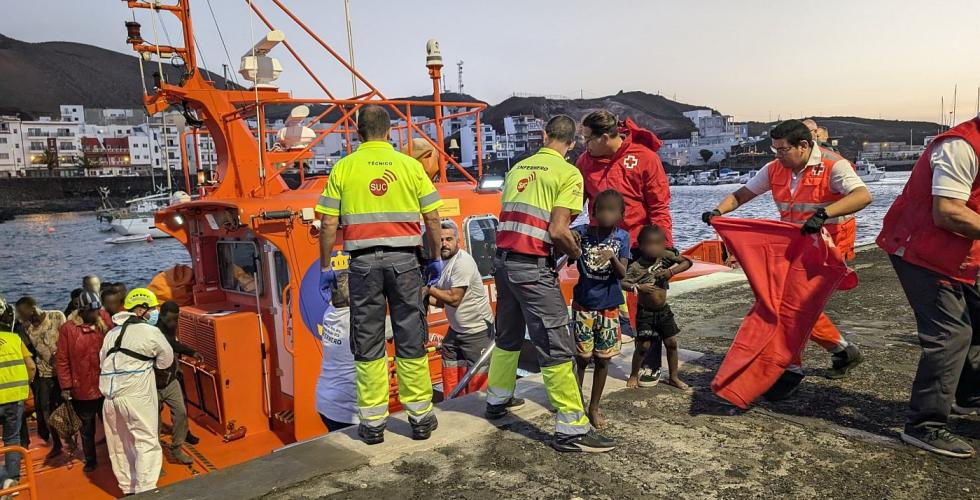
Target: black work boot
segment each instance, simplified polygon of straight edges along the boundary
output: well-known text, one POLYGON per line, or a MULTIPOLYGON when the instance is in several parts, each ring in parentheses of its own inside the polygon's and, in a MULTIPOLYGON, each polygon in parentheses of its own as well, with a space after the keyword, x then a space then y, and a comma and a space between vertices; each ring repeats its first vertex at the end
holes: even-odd
POLYGON ((825 376, 828 379, 840 379, 845 377, 850 370, 859 364, 864 360, 863 355, 855 344, 849 343, 847 347, 842 351, 832 354, 832 367, 826 371, 825 376))
POLYGON ((562 452, 584 452, 599 453, 611 451, 616 447, 615 442, 611 439, 597 433, 594 428, 590 428, 586 434, 570 435, 556 433, 552 442, 552 447, 556 450, 562 452))
POLYGON ((787 399, 793 396, 798 389, 804 378, 804 374, 794 371, 786 370, 773 385, 770 389, 763 394, 766 399, 773 402, 787 399))
POLYGON ((428 440, 432 432, 438 428, 438 421, 436 416, 432 411, 416 423, 411 421, 412 433, 413 440, 428 440))
POLYGON ((374 427, 368 426, 362 423, 358 427, 358 436, 361 437, 363 442, 369 445, 379 444, 384 442, 385 425, 374 427))
POLYGON ((513 410, 517 410, 525 405, 525 400, 521 398, 512 397, 506 402, 498 405, 488 404, 486 406, 485 415, 488 420, 495 420, 503 418, 509 415, 513 410))

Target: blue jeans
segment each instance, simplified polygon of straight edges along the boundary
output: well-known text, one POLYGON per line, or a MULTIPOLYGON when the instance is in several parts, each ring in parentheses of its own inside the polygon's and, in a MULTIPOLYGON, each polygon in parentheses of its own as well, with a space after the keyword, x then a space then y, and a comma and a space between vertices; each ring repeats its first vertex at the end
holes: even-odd
MULTIPOLYGON (((20 434, 24 405, 23 401, 13 402, 0 405, 0 426, 2 426, 2 434, 4 446, 20 446, 20 434)), ((20 474, 21 454, 16 452, 7 452, 4 459, 5 464, 4 468, 0 474, 0 482, 9 479, 19 480, 20 474)))

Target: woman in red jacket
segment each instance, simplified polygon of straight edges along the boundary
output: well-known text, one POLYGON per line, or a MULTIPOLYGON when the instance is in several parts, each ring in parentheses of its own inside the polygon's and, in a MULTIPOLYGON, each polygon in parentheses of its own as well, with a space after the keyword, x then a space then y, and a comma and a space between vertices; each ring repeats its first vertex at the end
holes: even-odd
POLYGON ((82 423, 81 432, 85 463, 83 471, 92 472, 96 467, 95 432, 96 418, 102 410, 103 397, 99 389, 100 365, 99 353, 106 333, 112 324, 111 319, 103 308, 98 296, 94 292, 86 291, 79 296, 78 308, 66 321, 59 330, 55 367, 64 400, 70 400, 82 423))

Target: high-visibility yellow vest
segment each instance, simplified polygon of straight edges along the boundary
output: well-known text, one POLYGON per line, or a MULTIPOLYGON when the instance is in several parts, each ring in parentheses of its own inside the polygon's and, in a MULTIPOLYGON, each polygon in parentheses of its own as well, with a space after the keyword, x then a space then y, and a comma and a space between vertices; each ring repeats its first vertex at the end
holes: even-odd
POLYGON ((355 152, 340 160, 331 171, 327 185, 315 208, 318 213, 339 217, 343 230, 344 250, 349 251, 377 247, 410 247, 422 245, 421 215, 431 212, 442 206, 442 201, 420 162, 393 149, 390 143, 382 141, 369 141, 361 144, 355 152))
POLYGON ((573 217, 581 211, 583 204, 583 178, 578 168, 570 164, 557 152, 548 148, 541 148, 539 152, 516 164, 506 176, 502 199, 502 208, 496 240, 497 248, 525 254, 545 256, 550 254, 552 245, 548 231, 552 209, 557 206, 569 209, 573 217))
POLYGON ((21 339, 17 334, 8 332, 0 332, 0 404, 4 404, 27 400, 29 393, 29 376, 24 357, 25 350, 21 339))

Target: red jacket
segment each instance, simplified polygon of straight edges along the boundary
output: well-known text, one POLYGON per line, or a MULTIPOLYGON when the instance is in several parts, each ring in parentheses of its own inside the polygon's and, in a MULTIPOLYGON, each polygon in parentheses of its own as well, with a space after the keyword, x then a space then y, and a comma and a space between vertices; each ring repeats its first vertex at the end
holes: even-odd
POLYGON ((108 313, 104 309, 100 311, 101 324, 86 326, 76 312, 72 314, 59 330, 59 337, 57 347, 55 370, 62 390, 70 389, 72 398, 80 400, 94 400, 103 397, 99 389, 100 365, 100 352, 106 332, 114 325, 108 313))
POLYGON ((632 246, 636 246, 638 234, 643 225, 657 224, 665 231, 669 245, 673 246, 669 183, 660 159, 656 152, 662 143, 653 133, 638 126, 628 117, 619 128, 624 140, 618 151, 611 157, 594 157, 587 151, 580 155, 576 163, 583 175, 586 198, 591 202, 599 192, 609 189, 615 189, 623 195, 626 203, 626 212, 620 227, 629 232, 632 246))
MULTIPOLYGON (((922 267, 971 285, 975 283, 980 269, 980 242, 935 226, 932 213, 933 208, 931 155, 934 148, 943 139, 955 137, 963 139, 971 145, 978 158, 980 158, 980 116, 961 124, 936 137, 913 167, 912 173, 902 193, 895 201, 884 218, 882 229, 876 243, 888 253, 899 256, 908 263, 922 267)), ((980 175, 973 182, 967 207, 980 214, 980 175)))

